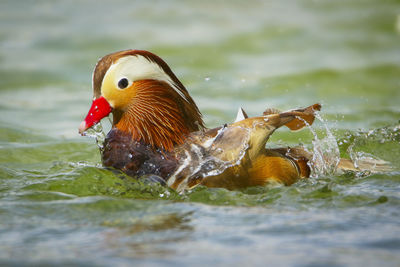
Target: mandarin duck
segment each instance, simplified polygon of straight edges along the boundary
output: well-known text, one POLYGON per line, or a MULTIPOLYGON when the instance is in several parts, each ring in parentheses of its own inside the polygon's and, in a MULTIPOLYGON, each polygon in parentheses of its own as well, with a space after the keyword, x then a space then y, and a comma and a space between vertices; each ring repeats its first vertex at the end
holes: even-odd
POLYGON ((85 131, 96 124, 111 113, 113 117, 112 127, 105 139, 101 154, 103 166, 118 169, 132 177, 157 177, 159 181, 180 192, 201 185, 209 187, 222 187, 230 190, 276 182, 286 185, 290 185, 302 178, 310 177, 310 168, 308 162, 312 155, 302 148, 266 148, 266 143, 270 135, 281 126, 286 126, 292 130, 298 130, 314 122, 314 112, 321 110, 319 103, 305 108, 282 112, 269 108, 261 116, 248 118, 243 111, 236 122, 213 129, 206 129, 200 111, 184 86, 161 58, 150 52, 141 50, 127 50, 106 55, 99 60, 94 70, 93 77, 94 100, 88 114, 79 127, 79 131, 83 136, 85 131))

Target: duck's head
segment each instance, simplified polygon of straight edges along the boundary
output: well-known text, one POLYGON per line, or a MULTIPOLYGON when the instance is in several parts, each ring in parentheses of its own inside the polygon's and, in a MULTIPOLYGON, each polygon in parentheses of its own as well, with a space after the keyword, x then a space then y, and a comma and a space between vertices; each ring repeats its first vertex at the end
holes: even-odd
POLYGON ((204 125, 201 114, 190 95, 165 62, 159 57, 147 51, 139 50, 126 50, 107 55, 100 59, 94 70, 93 79, 94 100, 88 114, 79 127, 79 131, 82 135, 87 129, 100 122, 101 119, 113 113, 113 127, 132 136, 136 141, 142 141, 156 149, 172 150, 175 145, 182 143, 188 133, 202 129, 204 125))

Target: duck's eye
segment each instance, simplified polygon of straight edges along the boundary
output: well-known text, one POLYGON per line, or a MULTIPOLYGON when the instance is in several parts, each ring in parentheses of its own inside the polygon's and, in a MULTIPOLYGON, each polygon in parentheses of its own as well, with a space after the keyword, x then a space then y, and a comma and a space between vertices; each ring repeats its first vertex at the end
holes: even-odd
POLYGON ((120 79, 118 83, 118 87, 121 89, 124 89, 128 86, 129 82, 127 78, 123 78, 121 79, 120 79))

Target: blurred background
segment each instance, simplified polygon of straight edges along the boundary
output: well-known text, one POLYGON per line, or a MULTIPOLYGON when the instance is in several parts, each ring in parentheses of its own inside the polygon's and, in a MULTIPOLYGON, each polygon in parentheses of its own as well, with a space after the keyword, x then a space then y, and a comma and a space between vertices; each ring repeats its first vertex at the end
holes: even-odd
MULTIPOLYGON (((254 265, 277 264, 297 266, 314 266, 375 265, 395 266, 399 263, 400 235, 399 219, 400 189, 399 159, 400 79, 400 2, 396 0, 374 0, 227 1, 219 0, 191 1, 129 1, 125 0, 103 1, 1 0, 0 9, 0 264, 70 264, 108 266, 142 265, 209 264, 254 265), (335 135, 329 146, 338 146, 343 157, 377 157, 389 162, 396 168, 388 174, 365 174, 321 175, 287 188, 259 188, 235 192, 200 188, 183 196, 162 188, 150 188, 133 183, 101 168, 98 150, 93 139, 79 137, 77 128, 87 112, 92 98, 91 79, 92 71, 98 59, 108 53, 131 48, 148 50, 163 58, 185 85, 200 108, 209 127, 232 121, 240 105, 251 115, 257 115, 268 107, 288 109, 322 103, 321 121, 317 122, 314 129, 323 139, 327 128, 335 135)), ((304 143, 312 149, 314 134, 307 130, 294 134, 283 130, 272 137, 272 143, 285 144, 304 143)))
POLYGON ((233 118, 239 105, 252 114, 257 114, 271 106, 282 109, 308 105, 318 101, 324 104, 324 114, 338 115, 339 125, 348 128, 369 128, 392 123, 398 119, 400 94, 399 67, 400 16, 398 1, 337 1, 252 1, 248 2, 236 1, 114 1, 41 1, 1 1, 1 79, 0 83, 2 119, 5 123, 31 129, 36 133, 73 138, 77 137, 76 128, 90 104, 91 96, 91 73, 97 60, 104 55, 115 51, 133 48, 149 50, 162 57, 167 62, 193 95, 204 114, 209 125, 214 126, 233 118))

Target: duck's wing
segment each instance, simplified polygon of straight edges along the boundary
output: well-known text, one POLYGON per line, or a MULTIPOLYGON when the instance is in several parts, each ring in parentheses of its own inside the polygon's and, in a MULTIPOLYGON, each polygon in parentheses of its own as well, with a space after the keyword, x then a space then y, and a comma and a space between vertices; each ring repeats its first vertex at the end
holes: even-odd
MULTIPOLYGON (((174 174, 169 178, 167 182, 169 186, 179 191, 191 188, 201 183, 205 183, 209 179, 225 179, 230 176, 244 176, 252 163, 258 160, 259 156, 265 154, 265 145, 270 135, 278 128, 285 125, 292 130, 299 130, 308 124, 312 124, 315 111, 320 110, 321 106, 318 104, 309 107, 280 113, 276 113, 269 111, 263 116, 250 118, 204 132, 197 132, 190 135, 184 145, 180 146, 176 151, 180 164, 174 174)), ((228 185, 222 187, 231 188, 236 187, 228 185)))
POLYGON ((291 131, 299 130, 307 125, 311 125, 314 121, 315 117, 315 112, 321 109, 321 104, 315 104, 306 108, 292 110, 278 113, 278 110, 269 109, 264 112, 264 116, 251 118, 234 123, 229 127, 233 128, 246 129, 249 133, 248 141, 250 158, 258 154, 260 150, 264 149, 265 145, 269 138, 275 130, 283 126, 287 126, 291 131))

